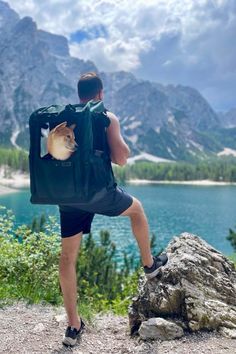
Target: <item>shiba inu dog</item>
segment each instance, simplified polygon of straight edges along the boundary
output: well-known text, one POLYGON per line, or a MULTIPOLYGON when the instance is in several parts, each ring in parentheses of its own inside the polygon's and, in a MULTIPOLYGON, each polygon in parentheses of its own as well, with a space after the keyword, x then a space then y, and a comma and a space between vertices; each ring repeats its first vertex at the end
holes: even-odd
POLYGON ((61 123, 55 127, 49 132, 47 140, 47 149, 50 154, 56 159, 60 160, 64 160, 68 159, 77 148, 76 148, 78 145, 75 140, 74 131, 73 131, 76 125, 77 124, 73 124, 68 127, 66 126, 68 122, 64 121, 66 122, 61 123))

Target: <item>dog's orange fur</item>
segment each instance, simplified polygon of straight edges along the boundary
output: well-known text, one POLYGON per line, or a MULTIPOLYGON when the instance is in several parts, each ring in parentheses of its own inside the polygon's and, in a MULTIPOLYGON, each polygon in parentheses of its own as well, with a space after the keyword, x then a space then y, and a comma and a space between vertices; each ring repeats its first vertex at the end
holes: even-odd
POLYGON ((71 126, 67 127, 67 123, 66 121, 62 123, 61 123, 51 130, 49 133, 47 141, 47 148, 49 153, 56 159, 61 160, 65 160, 69 158, 76 149, 77 144, 75 140, 74 131, 73 131, 76 125, 77 124, 72 124, 71 126))

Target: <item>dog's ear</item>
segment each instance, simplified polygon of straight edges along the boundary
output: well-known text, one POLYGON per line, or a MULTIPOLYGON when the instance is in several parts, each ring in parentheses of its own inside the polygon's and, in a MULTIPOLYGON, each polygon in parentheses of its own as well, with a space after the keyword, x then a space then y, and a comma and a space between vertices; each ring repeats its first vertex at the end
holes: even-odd
POLYGON ((73 130, 74 130, 74 129, 76 126, 76 124, 73 124, 68 127, 73 130))
POLYGON ((63 122, 58 125, 51 130, 54 132, 59 129, 63 128, 67 125, 67 121, 63 122))

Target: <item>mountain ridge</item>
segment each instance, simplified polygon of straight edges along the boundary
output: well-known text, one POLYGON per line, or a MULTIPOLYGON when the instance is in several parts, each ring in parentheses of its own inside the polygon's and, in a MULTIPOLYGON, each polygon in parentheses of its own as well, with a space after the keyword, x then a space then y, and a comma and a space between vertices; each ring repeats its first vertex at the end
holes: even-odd
POLYGON ((22 18, 4 2, 0 1, 0 91, 2 106, 2 113, 0 117, 0 141, 2 145, 28 148, 29 141, 28 120, 32 111, 42 106, 54 104, 65 104, 78 102, 76 88, 77 80, 82 73, 89 71, 94 71, 99 73, 104 83, 105 92, 104 101, 105 105, 119 117, 123 137, 130 147, 132 156, 145 153, 169 160, 193 160, 210 156, 216 156, 226 148, 236 149, 233 136, 236 123, 229 128, 222 123, 222 116, 218 116, 203 96, 194 88, 181 85, 169 85, 165 86, 158 83, 136 78, 132 73, 122 71, 110 73, 100 72, 94 63, 70 56, 68 41, 65 37, 38 29, 35 21, 28 16, 22 18))

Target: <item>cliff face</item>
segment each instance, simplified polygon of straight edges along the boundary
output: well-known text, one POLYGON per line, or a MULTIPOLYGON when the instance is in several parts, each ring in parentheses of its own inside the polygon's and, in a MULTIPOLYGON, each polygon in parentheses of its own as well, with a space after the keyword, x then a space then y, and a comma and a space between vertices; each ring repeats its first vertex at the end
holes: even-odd
POLYGON ((98 71, 92 62, 86 62, 69 56, 69 51, 67 39, 62 36, 55 35, 37 29, 36 23, 29 17, 20 18, 6 3, 0 2, 0 11, 1 15, 0 28, 0 79, 1 109, 0 124, 1 122, 0 134, 0 142, 7 145, 11 143, 15 145, 27 146, 27 141, 25 140, 28 135, 28 121, 30 113, 37 108, 45 105, 58 104, 78 101, 75 88, 76 81, 82 72, 93 70, 98 71))
MULTIPOLYGON (((122 71, 111 73, 100 73, 104 82, 106 107, 117 114, 120 120, 122 133, 132 152, 133 156, 144 152, 170 160, 191 160, 217 154, 226 147, 236 149, 233 128, 225 130, 217 115, 198 91, 190 87, 169 85, 165 86, 144 80, 138 79, 130 73, 122 71)), ((11 146, 21 146, 27 148, 29 142, 28 119, 32 111, 42 106, 54 104, 78 103, 76 88, 77 80, 82 73, 89 71, 98 71, 94 63, 90 61, 84 61, 70 56, 68 42, 65 37, 38 30, 36 23, 29 17, 19 18, 18 14, 9 7, 7 3, 0 1, 0 94, 1 102, 0 125, 0 144, 11 146)))
POLYGON ((222 113, 224 112, 219 112, 218 114, 220 122, 223 128, 235 128, 236 126, 236 108, 233 108, 228 111, 229 112, 222 113))

